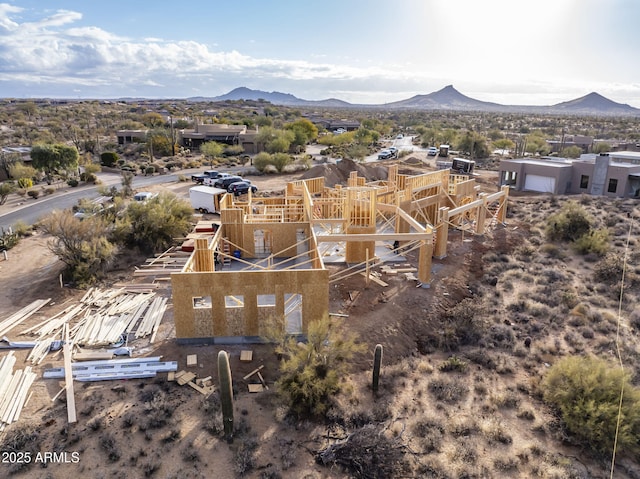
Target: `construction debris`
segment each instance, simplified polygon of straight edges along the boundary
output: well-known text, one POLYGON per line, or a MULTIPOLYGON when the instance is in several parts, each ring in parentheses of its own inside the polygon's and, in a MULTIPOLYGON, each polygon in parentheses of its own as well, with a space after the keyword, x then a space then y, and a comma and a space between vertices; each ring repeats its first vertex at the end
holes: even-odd
POLYGON ((36 375, 29 366, 22 370, 13 371, 16 359, 12 350, 0 360, 0 433, 8 425, 18 420, 22 410, 28 398, 27 395, 36 375))
POLYGON ((28 318, 51 301, 51 298, 34 301, 17 312, 0 322, 0 337, 4 336, 13 328, 28 318))
POLYGON ((195 354, 190 354, 192 355, 187 355, 186 362, 188 367, 189 366, 196 366, 197 364, 197 355, 195 354))

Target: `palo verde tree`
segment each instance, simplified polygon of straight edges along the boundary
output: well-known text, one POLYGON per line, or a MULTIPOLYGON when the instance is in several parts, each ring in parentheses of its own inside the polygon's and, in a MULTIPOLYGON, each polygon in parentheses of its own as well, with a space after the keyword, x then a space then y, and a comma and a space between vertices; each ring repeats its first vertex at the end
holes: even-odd
POLYGON ((283 129, 293 132, 294 138, 291 145, 303 147, 308 143, 314 140, 318 137, 318 128, 309 120, 304 118, 285 125, 283 129))
POLYGON ((116 227, 115 235, 118 239, 130 245, 137 246, 143 251, 148 252, 161 251, 166 249, 174 242, 174 238, 183 237, 190 231, 191 226, 192 208, 188 202, 170 193, 162 193, 156 197, 144 202, 133 201, 127 207, 124 217, 118 220, 116 227))
POLYGON ((40 227, 47 234, 51 235, 52 239, 49 243, 49 248, 67 267, 67 272, 72 282, 82 287, 92 283, 108 266, 114 258, 117 252, 117 247, 107 239, 110 228, 109 224, 102 218, 98 216, 85 218, 81 221, 69 210, 63 211, 54 211, 41 220, 40 227))
MULTIPOLYGON (((311 323, 308 328, 307 342, 300 344, 293 336, 283 336, 278 342, 275 351, 285 357, 280 366, 281 376, 276 384, 279 393, 293 413, 299 416, 317 416, 325 412, 329 405, 330 398, 340 390, 341 379, 347 374, 351 360, 356 353, 363 350, 363 345, 357 344, 354 336, 345 333, 337 324, 333 324, 327 315, 322 319, 311 323)), ((279 329, 284 335, 284 321, 279 321, 279 329)))
POLYGON ((213 165, 213 160, 218 157, 222 156, 225 149, 225 145, 221 143, 213 141, 209 141, 204 143, 200 146, 200 150, 204 157, 213 165))
POLYGON ((32 164, 34 168, 42 170, 45 174, 49 183, 53 174, 58 171, 77 169, 79 157, 78 150, 74 147, 69 146, 62 144, 42 144, 33 146, 31 152, 32 164))

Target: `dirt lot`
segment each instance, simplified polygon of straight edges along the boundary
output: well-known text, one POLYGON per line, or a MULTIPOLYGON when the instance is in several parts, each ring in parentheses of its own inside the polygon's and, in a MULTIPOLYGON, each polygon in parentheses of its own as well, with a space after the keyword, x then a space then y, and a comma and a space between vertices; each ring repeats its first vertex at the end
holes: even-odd
MULTIPOLYGON (((389 286, 367 285, 358 274, 330 288, 330 312, 345 314, 344 327, 358 336, 368 352, 357 357, 350 375, 324 422, 295 421, 287 417, 274 392, 278 361, 269 346, 255 346, 252 363, 239 362, 240 346, 179 346, 173 340, 172 311, 169 307, 155 345, 141 339, 135 346, 138 353, 161 356, 202 377, 217 376, 215 359, 220 348, 230 352, 236 398, 236 420, 241 424, 237 440, 231 445, 221 440, 214 405, 193 389, 166 380, 166 374, 153 379, 75 384, 78 423, 67 426, 64 396, 52 402, 63 383, 41 379, 42 368, 62 365, 61 356, 53 352, 39 368, 32 396, 21 417, 4 435, 33 426, 36 433, 22 447, 34 446, 40 451, 78 452, 77 461, 32 464, 22 472, 16 463, 0 466, 17 477, 63 477, 122 478, 141 477, 180 478, 238 477, 267 478, 425 477, 442 478, 467 477, 609 477, 606 458, 597 459, 569 441, 554 414, 542 403, 536 389, 542 374, 561 356, 588 351, 611 354, 612 319, 604 312, 616 312, 616 297, 585 282, 592 275, 593 263, 567 253, 554 257, 544 247, 540 228, 545 214, 557 207, 549 197, 513 197, 508 223, 481 238, 451 231, 448 257, 434 261, 431 288, 420 288, 400 275, 384 277, 389 286), (316 453, 368 426, 374 427, 379 440, 397 452, 397 475, 347 473, 339 463, 331 467, 316 463, 316 453), (574 317, 566 305, 546 306, 551 280, 540 279, 553 276, 553 288, 559 292, 572 292, 595 313, 590 335, 568 336, 569 327, 562 319, 574 317), (463 311, 459 305, 472 305, 483 322, 483 338, 459 349, 448 334, 454 320, 447 316, 448 311, 463 311), (373 348, 378 342, 385 347, 380 396, 374 399, 369 386, 373 348), (249 395, 243 376, 261 364, 270 391, 249 395), (443 372, 441 365, 453 356, 467 364, 465 371, 443 372), (187 354, 198 354, 198 366, 186 367, 187 354), (526 337, 534 342, 529 350, 523 346, 526 337), (514 306, 524 301, 529 305, 521 311, 514 306)), ((62 266, 45 247, 47 239, 38 234, 23 240, 0 265, 0 320, 35 299, 52 297, 52 303, 18 329, 25 328, 63 309, 85 293, 59 284, 58 276, 62 266)), ((615 477, 640 478, 639 464, 633 458, 621 457, 615 477)), ((278 190, 293 177, 259 177, 255 179, 261 191, 278 190)), ((628 327, 623 339, 638 358, 638 332, 628 327)), ((638 293, 628 295, 624 309, 628 313, 638 306, 638 293)), ((621 242, 626 224, 622 214, 614 238, 621 242)), ((168 188, 185 195, 191 183, 176 183, 168 188)), ((496 188, 491 173, 480 179, 487 189, 496 188)), ((124 281, 131 272, 118 271, 114 280, 124 281)), ((596 213, 604 204, 592 202, 588 205, 596 213)), ((27 352, 17 351, 19 368, 27 352)), ((415 264, 416 259, 409 254, 406 262, 415 264)), ((375 452, 362 455, 369 462, 375 452)))

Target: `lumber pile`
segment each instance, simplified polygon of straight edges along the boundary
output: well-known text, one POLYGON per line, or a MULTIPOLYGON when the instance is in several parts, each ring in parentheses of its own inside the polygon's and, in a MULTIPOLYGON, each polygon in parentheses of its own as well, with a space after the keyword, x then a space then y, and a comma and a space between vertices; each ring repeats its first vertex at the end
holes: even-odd
POLYGON ((13 328, 28 318, 52 300, 49 298, 34 301, 17 312, 0 322, 0 337, 4 336, 13 328))
POLYGON ((29 365, 23 370, 12 371, 15 363, 16 359, 12 351, 0 360, 0 433, 8 425, 18 420, 22 410, 28 399, 28 392, 36 376, 29 365))

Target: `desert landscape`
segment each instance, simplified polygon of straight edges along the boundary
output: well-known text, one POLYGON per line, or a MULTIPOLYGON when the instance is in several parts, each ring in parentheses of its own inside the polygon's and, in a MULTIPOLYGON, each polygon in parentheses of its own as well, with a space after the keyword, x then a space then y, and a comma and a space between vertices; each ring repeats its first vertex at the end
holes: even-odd
MULTIPOLYGON (((135 353, 178 362, 178 370, 193 372, 197 378, 211 377, 214 391, 207 395, 169 380, 165 372, 152 379, 75 383, 77 423, 68 425, 63 381, 41 378, 43 369, 62 365, 62 353, 52 353, 34 370, 38 375, 20 419, 3 432, 1 451, 48 451, 67 454, 51 462, 3 463, 7 476, 59 478, 80 475, 97 478, 153 477, 172 478, 243 477, 266 478, 416 477, 439 478, 482 477, 609 478, 610 456, 595 453, 567 432, 556 411, 543 400, 540 384, 552 365, 568 355, 597 354, 614 360, 619 347, 627 370, 638 371, 638 303, 637 202, 588 197, 556 197, 536 194, 510 197, 507 222, 483 236, 451 230, 447 257, 433 262, 431 288, 420 288, 401 274, 380 276, 389 286, 383 287, 356 275, 330 287, 330 309, 335 322, 364 346, 352 363, 349 375, 340 379, 341 389, 320 419, 291 416, 276 392, 280 365, 272 345, 180 345, 175 342, 170 304, 153 345, 146 339, 131 341, 135 353), (569 202, 576 202, 592 219, 594 227, 606 227, 611 231, 610 256, 580 255, 567 243, 548 241, 545 232, 549 217, 569 202), (216 361, 220 349, 229 353, 235 399, 236 431, 232 444, 223 439, 216 361), (620 278, 601 279, 602 262, 611 257, 626 259, 624 295, 620 296, 620 278), (371 393, 371 371, 375 344, 384 347, 378 394, 371 393), (268 389, 250 394, 247 386, 257 381, 256 375, 242 379, 259 366, 268 389), (240 361, 241 350, 253 350, 251 362, 240 361), (196 354, 198 363, 187 366, 187 356, 196 354)), ((19 327, 24 330, 63 309, 87 293, 60 284, 58 276, 63 267, 47 248, 47 238, 37 231, 10 251, 9 260, 0 262, 0 315, 4 318, 35 299, 50 298, 52 302, 19 327)), ((621 453, 616 460, 615 478, 640 478, 640 466, 634 457, 621 453)), ((131 266, 112 272, 103 287, 134 280, 131 266)), ((277 189, 293 176, 256 179, 262 190, 277 189)), ((425 168, 423 159, 406 158, 400 167, 412 171, 425 168)), ((481 183, 485 191, 496 191, 495 174, 486 172, 481 183)), ((190 186, 176 182, 166 187, 181 195, 190 186)), ((29 353, 16 349, 18 368, 29 353)), ((405 264, 413 265, 418 260, 409 252, 405 264)), ((11 334, 12 341, 28 338, 11 334)))

